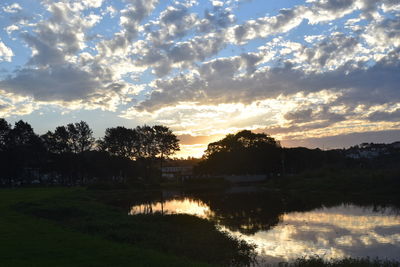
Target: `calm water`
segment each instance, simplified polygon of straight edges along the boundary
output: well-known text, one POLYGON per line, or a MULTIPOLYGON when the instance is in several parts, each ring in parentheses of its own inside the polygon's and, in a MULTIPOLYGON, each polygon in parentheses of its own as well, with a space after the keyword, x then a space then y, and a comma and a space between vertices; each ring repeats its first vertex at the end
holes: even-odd
POLYGON ((133 215, 141 213, 188 214, 211 220, 223 231, 257 245, 257 250, 260 260, 268 262, 288 261, 305 256, 318 256, 328 259, 333 259, 347 257, 375 257, 400 260, 400 215, 394 208, 374 206, 359 206, 352 204, 341 204, 328 207, 322 205, 317 208, 312 208, 306 211, 284 211, 290 209, 284 200, 275 203, 264 194, 237 193, 204 197, 184 196, 176 196, 168 198, 163 201, 152 201, 132 206, 129 213, 133 215))

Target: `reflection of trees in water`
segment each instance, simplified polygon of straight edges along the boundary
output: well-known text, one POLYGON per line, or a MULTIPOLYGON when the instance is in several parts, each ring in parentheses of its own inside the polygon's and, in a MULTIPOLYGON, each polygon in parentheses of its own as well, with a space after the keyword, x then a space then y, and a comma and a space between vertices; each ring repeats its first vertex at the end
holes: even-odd
POLYGON ((328 208, 347 203, 367 208, 371 210, 385 212, 389 208, 391 212, 399 214, 400 208, 391 206, 384 202, 374 202, 364 199, 357 199, 333 196, 284 194, 277 192, 248 192, 246 193, 236 193, 226 194, 222 193, 216 194, 193 194, 194 197, 209 205, 211 210, 214 214, 211 219, 233 231, 238 231, 244 234, 254 234, 259 231, 266 231, 277 225, 282 219, 284 213, 295 212, 305 212, 324 207, 328 208))
POLYGON ((200 205, 207 204, 211 210, 206 216, 218 224, 226 227, 232 231, 238 231, 244 234, 254 234, 259 231, 266 231, 277 225, 281 221, 284 214, 291 212, 304 212, 325 207, 332 207, 347 203, 383 212, 389 208, 393 213, 399 214, 400 209, 391 207, 384 202, 377 203, 364 199, 358 199, 334 196, 313 194, 305 195, 275 192, 256 192, 234 193, 225 193, 223 191, 209 193, 201 192, 182 192, 166 197, 160 192, 155 192, 140 196, 136 196, 134 201, 131 202, 131 208, 133 203, 142 204, 143 209, 142 213, 151 214, 154 212, 153 205, 165 201, 176 199, 182 200, 188 199, 200 205))
POLYGON ((277 198, 272 198, 264 193, 235 193, 231 194, 214 194, 196 195, 203 202, 208 204, 213 212, 213 216, 209 219, 216 221, 217 223, 226 227, 232 231, 239 231, 245 234, 253 234, 262 230, 268 230, 272 227, 278 224, 283 213, 283 204, 281 199, 277 198))

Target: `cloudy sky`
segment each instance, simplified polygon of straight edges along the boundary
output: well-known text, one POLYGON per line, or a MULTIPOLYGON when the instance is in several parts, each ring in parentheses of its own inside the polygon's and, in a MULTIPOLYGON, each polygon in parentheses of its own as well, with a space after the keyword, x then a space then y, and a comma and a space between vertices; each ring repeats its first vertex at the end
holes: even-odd
POLYGON ((62 1, 42 0, 6 0, 0 2, 0 116, 11 122, 22 119, 31 123, 37 133, 41 133, 60 125, 81 120, 87 121, 99 138, 103 135, 105 128, 120 125, 131 127, 144 124, 162 124, 171 127, 182 141, 182 155, 200 156, 207 143, 242 129, 248 129, 271 134, 287 146, 318 146, 328 148, 348 146, 366 141, 385 142, 400 140, 400 0, 218 0, 66 0, 62 1))

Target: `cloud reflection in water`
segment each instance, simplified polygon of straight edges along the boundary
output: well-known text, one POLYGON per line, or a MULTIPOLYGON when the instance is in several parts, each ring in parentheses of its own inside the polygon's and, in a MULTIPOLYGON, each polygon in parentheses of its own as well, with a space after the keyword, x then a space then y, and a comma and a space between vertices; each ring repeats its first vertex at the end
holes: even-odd
MULTIPOLYGON (((231 230, 223 224, 217 225, 221 230, 241 239, 257 245, 257 250, 261 259, 269 262, 295 259, 300 257, 317 256, 327 259, 336 259, 346 257, 376 257, 400 260, 400 216, 393 213, 388 209, 374 210, 372 207, 368 208, 345 204, 334 207, 328 208, 325 207, 306 212, 292 212, 281 215, 278 224, 267 231, 259 231, 254 234, 245 234, 231 230)), ((130 212, 131 215, 142 213, 188 214, 207 219, 215 219, 215 214, 208 205, 201 201, 188 198, 167 200, 161 206, 161 202, 133 206, 130 212)))

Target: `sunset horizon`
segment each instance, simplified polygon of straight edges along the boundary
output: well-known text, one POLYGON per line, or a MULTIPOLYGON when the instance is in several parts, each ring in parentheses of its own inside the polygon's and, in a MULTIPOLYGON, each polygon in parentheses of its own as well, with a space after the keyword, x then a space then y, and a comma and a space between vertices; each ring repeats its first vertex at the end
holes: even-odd
POLYGON ((288 147, 302 146, 310 148, 342 148, 364 142, 387 143, 398 141, 400 132, 399 17, 400 4, 392 0, 373 1, 361 0, 337 1, 244 1, 238 0, 201 2, 192 0, 166 1, 113 0, 57 1, 32 1, 22 0, 3 3, 0 7, 1 22, 0 45, 0 117, 12 123, 22 119, 30 123, 37 133, 42 134, 59 126, 84 120, 92 127, 95 138, 101 138, 107 128, 119 126, 133 128, 139 125, 166 125, 181 139, 181 151, 177 153, 178 157, 200 157, 207 144, 245 129, 269 134, 288 147))

